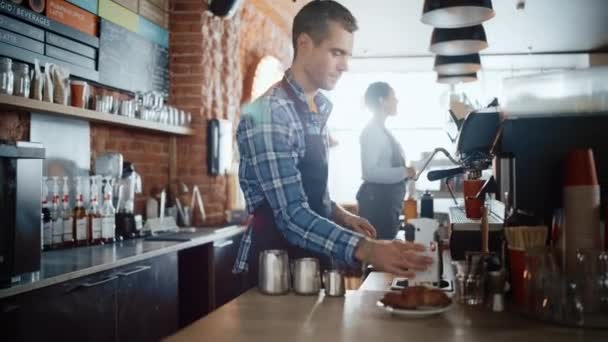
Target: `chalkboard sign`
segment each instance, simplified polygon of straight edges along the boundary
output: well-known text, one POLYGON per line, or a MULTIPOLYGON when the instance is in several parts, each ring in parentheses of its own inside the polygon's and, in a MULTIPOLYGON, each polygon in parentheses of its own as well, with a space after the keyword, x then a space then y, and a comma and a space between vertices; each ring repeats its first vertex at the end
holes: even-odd
POLYGON ((101 18, 100 35, 99 64, 100 83, 120 89, 131 91, 159 91, 168 96, 169 75, 168 70, 168 49, 149 41, 130 31, 101 18))
POLYGON ((33 26, 24 23, 18 20, 2 15, 0 15, 0 27, 28 37, 34 39, 41 41, 44 41, 44 31, 33 26))
POLYGON ((44 54, 44 45, 43 43, 12 32, 6 30, 0 29, 0 41, 19 47, 33 51, 40 54, 44 54))
MULTIPOLYGON (((84 33, 71 27, 50 19, 47 17, 38 13, 33 12, 12 2, 5 0, 0 0, 0 12, 7 14, 13 17, 32 24, 41 27, 47 31, 52 31, 94 47, 97 48, 99 43, 98 38, 84 33)), ((26 32, 20 32, 18 33, 27 34, 26 32)), ((38 37, 30 37, 36 39, 38 37)))

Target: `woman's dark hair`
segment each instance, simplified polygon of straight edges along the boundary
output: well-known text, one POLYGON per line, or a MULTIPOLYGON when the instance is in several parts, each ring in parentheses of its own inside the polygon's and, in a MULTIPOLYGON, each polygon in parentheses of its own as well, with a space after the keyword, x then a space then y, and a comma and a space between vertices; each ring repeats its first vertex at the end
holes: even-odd
POLYGON ((375 82, 370 84, 367 89, 364 96, 365 104, 369 109, 377 109, 380 104, 380 99, 388 97, 392 89, 388 83, 384 82, 375 82))

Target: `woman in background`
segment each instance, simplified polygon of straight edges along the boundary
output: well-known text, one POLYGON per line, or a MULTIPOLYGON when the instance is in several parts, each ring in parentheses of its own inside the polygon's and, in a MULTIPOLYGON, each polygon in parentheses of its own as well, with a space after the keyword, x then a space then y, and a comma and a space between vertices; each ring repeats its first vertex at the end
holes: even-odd
POLYGON ((373 117, 364 129, 360 137, 362 174, 363 183, 359 189, 357 196, 359 215, 365 218, 375 227, 378 239, 391 239, 395 238, 399 228, 399 217, 401 213, 405 195, 407 178, 414 176, 414 169, 406 167, 406 162, 402 147, 385 126, 386 118, 397 115, 397 105, 398 101, 393 90, 387 82, 376 82, 369 85, 365 93, 365 105, 373 113, 373 117))

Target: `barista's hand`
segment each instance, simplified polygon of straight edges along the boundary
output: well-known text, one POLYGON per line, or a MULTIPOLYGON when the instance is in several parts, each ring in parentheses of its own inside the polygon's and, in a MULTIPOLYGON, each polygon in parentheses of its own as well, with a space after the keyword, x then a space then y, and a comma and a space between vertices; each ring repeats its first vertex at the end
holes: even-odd
POLYGON ((403 242, 396 240, 373 240, 367 239, 361 241, 355 251, 355 257, 360 261, 371 264, 377 269, 382 271, 389 272, 395 275, 411 278, 415 278, 415 271, 424 271, 432 264, 433 260, 429 257, 422 254, 426 249, 423 245, 403 242))
POLYGON ((350 214, 346 215, 342 218, 342 224, 348 228, 352 229, 354 231, 362 234, 368 237, 372 238, 376 238, 376 231, 374 227, 369 223, 369 221, 361 217, 354 215, 350 214))

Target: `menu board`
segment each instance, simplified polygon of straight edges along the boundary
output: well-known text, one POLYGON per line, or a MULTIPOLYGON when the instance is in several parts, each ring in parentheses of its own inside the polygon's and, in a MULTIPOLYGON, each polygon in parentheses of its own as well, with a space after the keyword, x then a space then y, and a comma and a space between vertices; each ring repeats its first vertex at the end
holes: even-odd
MULTIPOLYGON (((81 42, 96 48, 98 45, 98 38, 82 32, 71 27, 58 22, 38 13, 33 12, 21 6, 6 0, 0 0, 0 12, 7 14, 18 19, 42 28, 46 31, 51 31, 81 42)), ((27 34, 27 32, 18 32, 22 34, 27 34)), ((34 39, 38 37, 30 37, 34 39)))
POLYGON ((169 58, 168 49, 145 39, 141 36, 101 18, 100 27, 99 72, 99 79, 100 83, 120 89, 131 91, 158 91, 168 96, 169 76, 168 66, 169 58))

